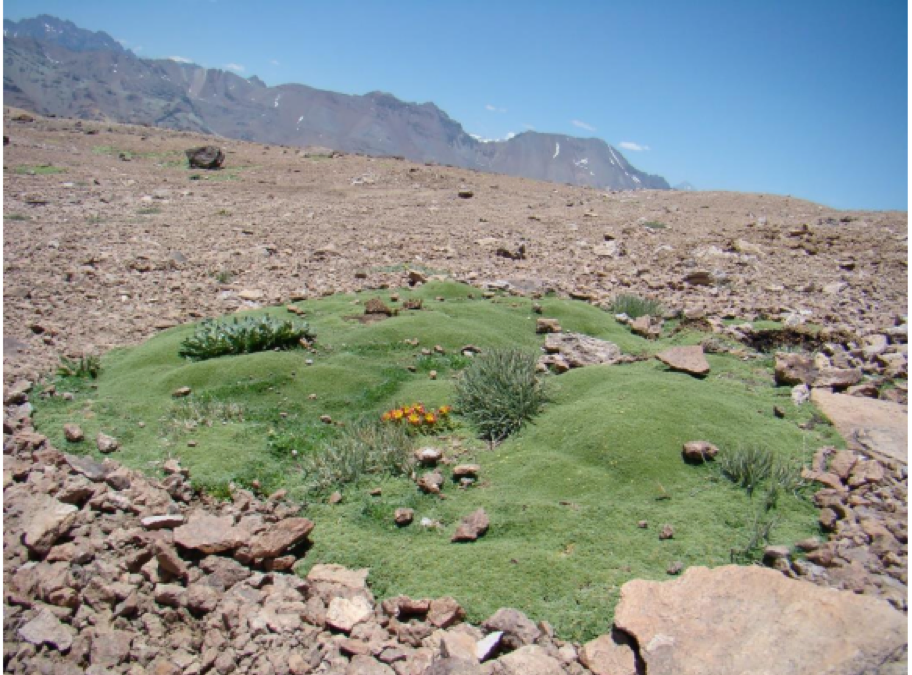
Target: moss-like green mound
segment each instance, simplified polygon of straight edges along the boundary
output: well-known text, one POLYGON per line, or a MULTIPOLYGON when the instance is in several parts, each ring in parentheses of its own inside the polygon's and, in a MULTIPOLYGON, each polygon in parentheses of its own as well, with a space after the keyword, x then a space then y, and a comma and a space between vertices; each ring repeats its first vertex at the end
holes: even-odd
MULTIPOLYGON (((724 479, 710 465, 692 466, 681 461, 681 445, 690 440, 709 440, 723 450, 762 445, 790 457, 806 458, 823 443, 842 444, 832 428, 816 419, 811 406, 793 407, 788 390, 774 388, 771 360, 710 353, 711 374, 702 380, 669 371, 654 358, 624 365, 594 366, 548 377, 549 401, 533 422, 495 448, 477 439, 471 426, 456 413, 446 434, 418 441, 439 446, 455 461, 481 465, 480 481, 469 489, 447 480, 444 499, 421 493, 408 477, 374 472, 342 487, 343 502, 328 506, 325 492, 308 492, 303 460, 335 442, 361 418, 379 419, 384 410, 420 402, 430 409, 454 403, 454 379, 469 362, 462 347, 539 349, 531 300, 507 296, 484 299, 476 289, 453 283, 435 283, 399 291, 400 304, 389 302, 389 292, 330 297, 297 303, 319 339, 312 350, 274 351, 189 362, 178 355, 181 343, 197 329, 193 324, 165 331, 141 346, 108 353, 97 380, 59 379, 58 390, 75 392, 72 402, 57 396, 37 403, 35 423, 57 446, 71 452, 94 452, 94 448, 66 442, 61 429, 66 422, 80 423, 89 439, 101 430, 120 439, 119 461, 154 473, 167 457, 178 456, 197 485, 226 496, 231 483, 268 492, 285 487, 317 524, 301 572, 317 561, 371 567, 370 579, 379 598, 401 593, 417 596, 454 595, 476 622, 507 605, 552 622, 561 638, 584 639, 607 631, 621 585, 632 578, 664 579, 670 562, 710 566, 730 563, 732 550, 743 548, 753 535, 763 501, 724 479), (456 522, 481 506, 492 520, 489 532, 474 544, 450 544, 456 522), (422 299, 424 308, 377 321, 361 321, 364 302, 373 296, 399 307, 407 299, 422 299), (392 513, 401 506, 415 509, 416 523, 397 528, 392 513), (665 523, 674 527, 674 538, 661 541, 657 534, 665 523), (190 386, 190 397, 172 398, 173 391, 190 386), (773 415, 775 405, 786 412, 783 420, 773 415), (441 527, 421 527, 421 519, 441 527)), ((704 335, 685 332, 652 343, 636 337, 606 312, 583 302, 541 298, 544 316, 557 318, 565 329, 613 341, 627 354, 651 354, 676 344, 695 344, 704 335)), ((789 543, 817 532, 815 508, 807 499, 789 493, 778 498, 771 542, 789 543)), ((285 307, 248 313, 288 319, 285 307)))

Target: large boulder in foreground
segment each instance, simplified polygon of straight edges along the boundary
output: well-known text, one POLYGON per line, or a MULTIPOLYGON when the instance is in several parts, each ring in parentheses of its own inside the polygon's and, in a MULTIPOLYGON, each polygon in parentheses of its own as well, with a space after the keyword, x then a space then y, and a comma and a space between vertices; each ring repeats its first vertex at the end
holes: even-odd
POLYGON ((907 617, 882 600, 824 588, 787 578, 775 570, 758 567, 727 566, 718 568, 690 567, 678 580, 663 582, 632 580, 623 586, 615 615, 615 627, 634 637, 649 675, 712 675, 788 673, 792 675, 851 675, 878 672, 881 665, 906 656, 902 653, 907 643, 907 617))

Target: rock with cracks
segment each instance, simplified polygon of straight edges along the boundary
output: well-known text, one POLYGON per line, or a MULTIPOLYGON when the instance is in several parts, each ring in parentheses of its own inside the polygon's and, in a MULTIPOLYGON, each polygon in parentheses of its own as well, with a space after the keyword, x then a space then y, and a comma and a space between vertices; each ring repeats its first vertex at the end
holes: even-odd
POLYGON ((770 673, 818 675, 822 673, 857 674, 878 672, 877 667, 896 658, 906 645, 908 618, 880 600, 814 586, 788 579, 778 572, 757 567, 724 566, 719 568, 691 567, 678 580, 663 582, 635 580, 623 585, 615 616, 615 626, 635 639, 649 675, 680 675, 687 672, 705 675, 763 675, 770 673))

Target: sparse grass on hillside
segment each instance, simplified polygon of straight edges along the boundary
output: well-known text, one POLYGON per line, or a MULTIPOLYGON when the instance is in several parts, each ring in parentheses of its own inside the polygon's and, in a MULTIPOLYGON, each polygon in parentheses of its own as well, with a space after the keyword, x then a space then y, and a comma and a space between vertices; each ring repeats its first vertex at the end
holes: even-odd
MULTIPOLYGON (((435 283, 396 291, 401 299, 422 298, 425 307, 377 322, 362 323, 363 301, 393 292, 335 296, 298 303, 319 338, 314 351, 274 351, 189 362, 177 356, 181 343, 198 329, 193 324, 166 330, 137 348, 116 350, 103 357, 103 373, 94 381, 67 378, 58 382, 58 390, 76 394, 71 402, 59 397, 36 400, 35 424, 57 446, 69 452, 96 452, 86 444, 68 444, 61 433, 64 422, 79 422, 88 438, 103 430, 122 441, 116 460, 154 473, 166 457, 178 456, 196 485, 226 497, 231 483, 270 492, 285 486, 317 525, 301 573, 320 561, 372 568, 369 579, 378 598, 402 593, 417 597, 452 595, 465 606, 471 621, 481 621, 500 607, 513 606, 554 625, 560 638, 582 640, 608 631, 621 585, 632 578, 663 579, 672 560, 689 565, 728 565, 733 549, 744 549, 757 532, 755 501, 709 466, 691 466, 681 461, 681 443, 702 438, 724 449, 752 446, 772 447, 784 457, 804 462, 820 444, 843 445, 830 426, 800 429, 815 414, 811 406, 794 407, 787 388, 775 388, 769 363, 721 354, 707 355, 713 371, 703 381, 668 371, 653 359, 626 365, 590 367, 547 378, 552 398, 535 421, 491 450, 458 415, 445 435, 420 439, 439 446, 456 463, 478 462, 481 478, 474 487, 460 488, 444 465, 446 500, 422 493, 386 459, 361 464, 361 455, 384 444, 358 438, 359 419, 379 419, 382 411, 417 401, 434 408, 455 402, 455 378, 472 363, 461 348, 536 350, 541 345, 530 300, 511 297, 480 298, 477 289, 453 283, 435 283), (491 527, 486 536, 469 546, 449 543, 458 519, 481 506, 490 514, 491 527), (399 507, 415 508, 416 523, 400 530, 392 521, 399 507), (343 502, 330 506, 322 498, 328 489, 341 489, 343 502), (657 531, 667 522, 675 528, 674 539, 659 541, 657 531), (171 392, 186 385, 193 391, 186 400, 173 400, 171 392), (784 420, 773 415, 774 405, 787 412, 784 420), (444 353, 421 353, 439 344, 444 353), (440 527, 420 527, 423 517, 440 527)), ((558 319, 565 329, 615 341, 624 352, 650 354, 674 344, 697 344, 705 335, 687 331, 653 342, 638 338, 603 310, 585 303, 546 297, 540 301, 547 316, 558 319)), ((775 506, 772 542, 788 544, 817 532, 816 510, 809 501, 784 490, 775 506)), ((285 308, 271 308, 247 314, 288 319, 285 308)))
POLYGON ((68 170, 64 167, 60 167, 52 165, 45 164, 41 165, 25 165, 17 166, 14 170, 15 173, 21 175, 50 175, 64 173, 68 170))

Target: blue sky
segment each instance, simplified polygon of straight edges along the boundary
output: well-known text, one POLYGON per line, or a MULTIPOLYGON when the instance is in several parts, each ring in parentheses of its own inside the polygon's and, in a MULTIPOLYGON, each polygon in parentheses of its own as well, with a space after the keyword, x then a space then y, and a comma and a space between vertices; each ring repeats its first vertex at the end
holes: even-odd
POLYGON ((351 94, 383 89, 407 101, 433 101, 469 132, 491 139, 530 130, 600 137, 622 149, 633 165, 677 183, 688 180, 699 188, 789 194, 839 208, 908 209, 908 8, 905 0, 615 0, 563 2, 388 0, 384 2, 258 0, 5 0, 4 18, 19 19, 45 13, 72 20, 83 28, 106 31, 143 57, 179 56, 209 67, 232 68, 244 76, 256 74, 269 85, 294 82, 351 94))

